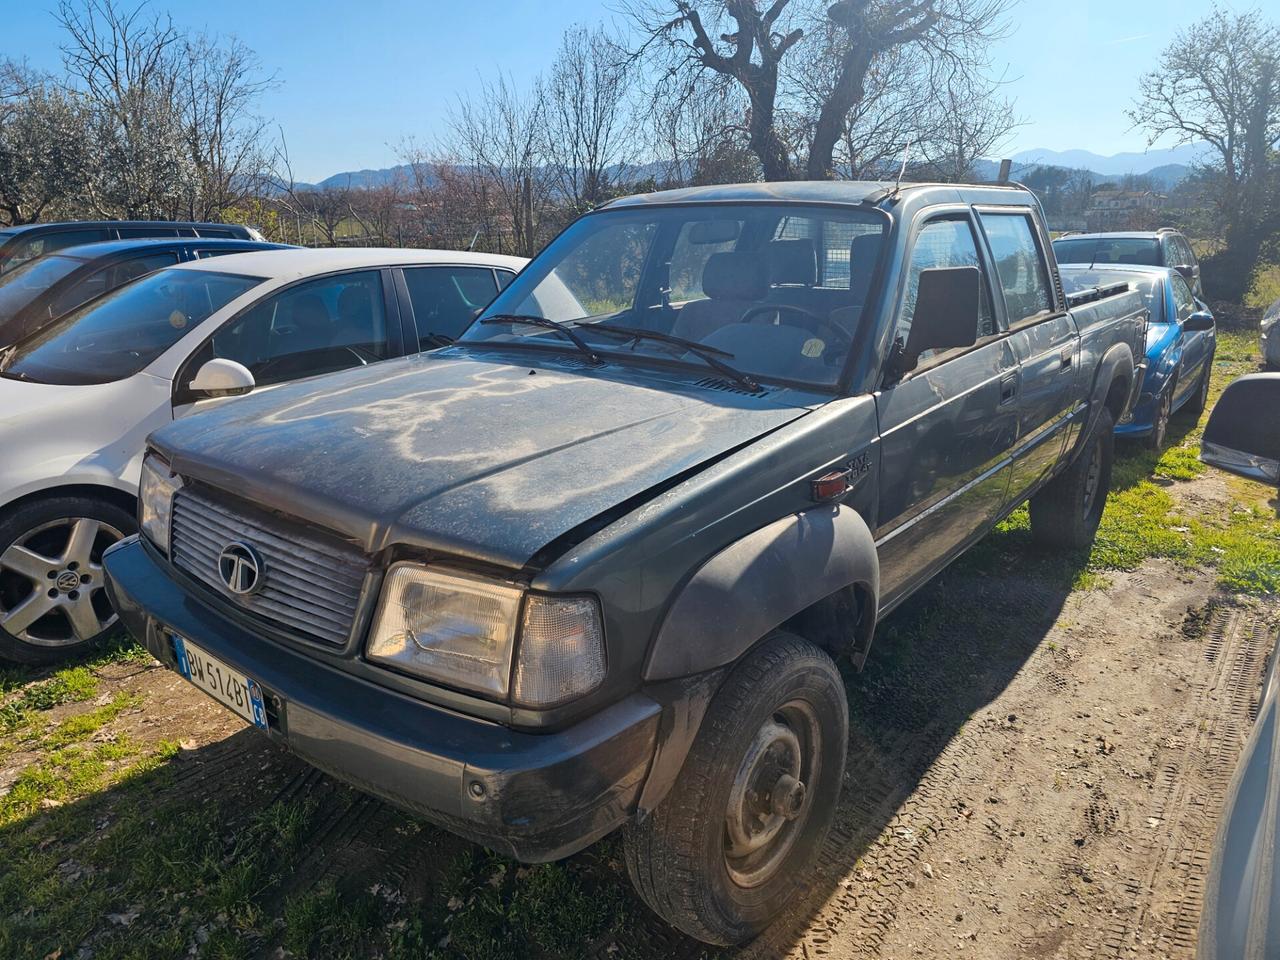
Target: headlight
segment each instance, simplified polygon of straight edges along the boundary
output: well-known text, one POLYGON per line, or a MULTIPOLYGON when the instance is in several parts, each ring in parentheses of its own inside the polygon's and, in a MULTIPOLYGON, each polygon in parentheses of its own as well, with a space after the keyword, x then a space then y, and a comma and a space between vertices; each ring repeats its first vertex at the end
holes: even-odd
POLYGON ((599 605, 592 597, 525 596, 523 589, 505 583, 410 563, 399 563, 389 569, 367 647, 368 659, 434 680, 503 700, 509 695, 520 706, 543 708, 558 705, 592 690, 605 679, 605 654, 599 605), (519 626, 518 659, 511 682, 519 626))
POLYGON ((508 691, 513 641, 523 590, 509 585, 402 562, 389 568, 367 650, 369 659, 474 691, 505 697, 508 691))
POLYGON ((152 453, 144 458, 141 474, 139 498, 139 525, 144 534, 162 551, 168 552, 173 496, 182 485, 181 479, 170 470, 169 465, 152 453))

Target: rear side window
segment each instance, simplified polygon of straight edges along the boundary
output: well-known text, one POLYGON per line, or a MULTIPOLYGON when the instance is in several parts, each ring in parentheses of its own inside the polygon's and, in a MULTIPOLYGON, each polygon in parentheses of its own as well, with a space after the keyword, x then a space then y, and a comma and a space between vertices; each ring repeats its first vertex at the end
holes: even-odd
POLYGON ((239 235, 230 229, 200 227, 198 231, 199 236, 209 238, 236 239, 239 235))
POLYGON ((1036 240, 1031 219, 1025 214, 984 214, 980 217, 994 256, 996 273, 1003 293, 1010 325, 1051 310, 1053 305, 1045 263, 1036 240))
MULTIPOLYGON (((982 269, 973 232, 968 220, 964 218, 934 220, 928 223, 917 234, 909 265, 906 294, 895 330, 895 338, 906 344, 913 319, 921 272, 927 269, 972 266, 982 269)), ((977 335, 979 340, 996 332, 990 295, 984 273, 977 335)), ((929 350, 920 355, 922 362, 936 355, 937 351, 929 350)))
POLYGON ((498 292, 494 271, 488 268, 439 266, 410 268, 403 271, 420 340, 419 348, 425 350, 439 345, 439 341, 433 341, 432 334, 456 339, 498 292))
POLYGON ((158 226, 124 227, 116 228, 121 239, 138 238, 167 237, 169 238, 179 236, 177 228, 156 225, 158 226))
POLYGON ((3 265, 5 271, 12 269, 29 260, 72 246, 103 241, 111 238, 107 230, 99 228, 90 228, 43 234, 17 243, 3 265))

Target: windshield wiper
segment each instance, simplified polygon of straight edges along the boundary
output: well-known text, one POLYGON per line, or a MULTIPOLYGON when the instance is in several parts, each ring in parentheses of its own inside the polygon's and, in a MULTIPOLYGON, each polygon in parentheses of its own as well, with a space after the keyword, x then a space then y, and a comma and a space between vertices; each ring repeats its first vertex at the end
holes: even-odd
POLYGON ((483 325, 506 323, 515 323, 541 327, 555 331, 561 334, 594 363, 598 364, 602 362, 595 350, 566 324, 547 318, 533 315, 513 314, 500 314, 487 317, 479 321, 483 325))
POLYGON ((761 386, 749 375, 737 370, 719 358, 733 359, 734 353, 669 334, 626 326, 601 323, 586 325, 586 329, 608 333, 623 337, 633 342, 647 339, 678 346, 700 358, 709 366, 721 374, 753 392, 760 392, 761 386))
POLYGON ((429 343, 436 348, 452 345, 456 339, 445 334, 429 331, 421 337, 420 340, 429 343))

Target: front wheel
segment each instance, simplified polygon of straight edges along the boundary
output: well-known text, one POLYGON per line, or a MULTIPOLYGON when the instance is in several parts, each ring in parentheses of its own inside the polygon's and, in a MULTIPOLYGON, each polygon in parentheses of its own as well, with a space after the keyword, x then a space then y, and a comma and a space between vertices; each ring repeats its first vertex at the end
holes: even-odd
POLYGON ((1077 457, 1068 469, 1048 484, 1030 499, 1030 515, 1032 535, 1037 542, 1049 547, 1075 549, 1087 548, 1092 542, 1103 512, 1110 487, 1114 445, 1114 420, 1109 410, 1103 408, 1077 457))
POLYGON ((20 505, 0 522, 0 658, 23 664, 49 664, 90 649, 114 627, 117 617, 107 597, 101 560, 103 551, 135 529, 134 516, 117 506, 91 497, 57 497, 20 505))
POLYGON ((816 646, 794 635, 779 632, 770 636, 735 666, 710 705, 700 730, 672 791, 642 823, 629 825, 623 835, 629 877, 645 902, 669 924, 706 943, 724 945, 739 943, 759 933, 799 890, 818 855, 835 813, 842 781, 848 734, 847 702, 842 681, 833 661, 816 646))
POLYGON ((1163 447, 1167 436, 1169 423, 1171 417, 1173 400, 1177 385, 1176 378, 1171 378, 1160 396, 1156 398, 1155 409, 1151 433, 1147 437, 1147 446, 1154 451, 1160 451, 1163 447))

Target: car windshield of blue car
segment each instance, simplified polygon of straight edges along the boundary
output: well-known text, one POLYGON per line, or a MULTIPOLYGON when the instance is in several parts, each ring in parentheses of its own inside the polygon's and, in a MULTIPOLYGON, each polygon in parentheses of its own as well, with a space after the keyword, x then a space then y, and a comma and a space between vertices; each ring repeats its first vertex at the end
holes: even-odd
POLYGON ((497 344, 575 350, 564 331, 536 324, 537 319, 562 323, 601 356, 625 362, 664 362, 706 369, 708 354, 748 377, 826 387, 838 382, 861 321, 884 240, 886 218, 875 210, 770 203, 625 207, 587 215, 571 226, 515 278, 460 339, 465 344, 497 344), (698 344, 699 352, 672 341, 672 337, 698 344), (646 335, 629 337, 617 327, 646 335))
POLYGON ((85 261, 76 258, 60 256, 49 256, 25 262, 22 266, 0 276, 0 318, 9 318, 28 305, 47 289, 83 265, 85 261))
POLYGON ((8 378, 67 385, 107 383, 136 374, 213 313, 262 282, 262 278, 188 269, 175 268, 158 271, 117 289, 78 308, 0 354, 0 374, 8 378))
POLYGON ((1155 239, 1132 237, 1065 238, 1054 241, 1053 246, 1059 264, 1094 264, 1101 267, 1110 264, 1126 264, 1156 266, 1162 265, 1159 241, 1155 239))

